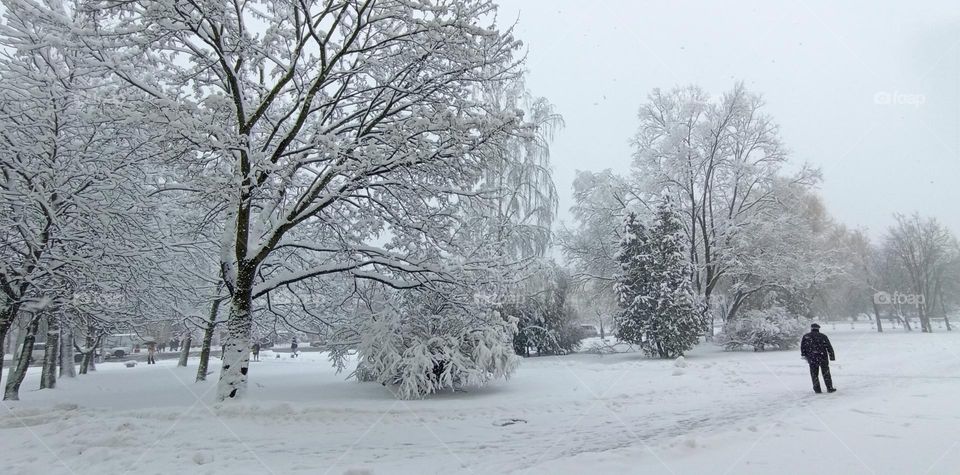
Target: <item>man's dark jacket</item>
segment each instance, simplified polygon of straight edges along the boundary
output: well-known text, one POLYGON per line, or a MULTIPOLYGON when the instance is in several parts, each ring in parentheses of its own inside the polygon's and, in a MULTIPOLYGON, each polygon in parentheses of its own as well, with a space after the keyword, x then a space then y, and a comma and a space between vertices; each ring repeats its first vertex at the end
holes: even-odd
POLYGON ((831 361, 835 359, 835 353, 828 337, 817 330, 814 330, 804 335, 801 342, 801 354, 811 364, 824 362, 829 358, 831 361))

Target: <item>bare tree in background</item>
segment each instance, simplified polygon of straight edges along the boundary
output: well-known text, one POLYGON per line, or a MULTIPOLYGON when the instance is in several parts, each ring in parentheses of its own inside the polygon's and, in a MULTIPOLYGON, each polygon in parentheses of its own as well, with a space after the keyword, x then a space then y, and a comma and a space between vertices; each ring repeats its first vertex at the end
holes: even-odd
MULTIPOLYGON (((948 274, 957 258, 957 241, 951 232, 934 218, 922 218, 919 214, 915 213, 909 216, 895 215, 896 224, 889 229, 886 245, 897 259, 905 271, 912 291, 918 296, 922 296, 922 302, 916 305, 922 332, 932 332, 930 317, 934 307, 939 302, 943 302, 942 294, 948 274)), ((944 318, 947 318, 945 304, 943 308, 944 318)))

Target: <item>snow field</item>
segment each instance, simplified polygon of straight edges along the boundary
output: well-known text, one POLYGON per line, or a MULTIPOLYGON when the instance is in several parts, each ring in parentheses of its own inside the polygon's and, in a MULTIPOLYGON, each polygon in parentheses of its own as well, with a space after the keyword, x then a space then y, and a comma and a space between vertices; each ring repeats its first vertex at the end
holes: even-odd
POLYGON ((297 360, 267 352, 251 366, 251 385, 247 399, 238 403, 212 404, 218 362, 213 362, 211 382, 194 383, 195 361, 190 368, 176 368, 174 359, 128 369, 117 362, 101 364, 97 373, 60 382, 57 390, 37 391, 39 371, 30 370, 19 403, 4 403, 0 415, 0 474, 331 473, 417 474, 436 473, 758 473, 916 473, 955 474, 960 470, 960 337, 953 333, 875 333, 827 328, 839 355, 832 368, 839 393, 816 395, 811 392, 807 369, 798 352, 724 352, 710 344, 701 345, 681 361, 644 359, 638 354, 578 355, 526 359, 511 381, 415 401, 397 401, 383 385, 345 381, 329 365, 323 353, 304 353, 297 360))

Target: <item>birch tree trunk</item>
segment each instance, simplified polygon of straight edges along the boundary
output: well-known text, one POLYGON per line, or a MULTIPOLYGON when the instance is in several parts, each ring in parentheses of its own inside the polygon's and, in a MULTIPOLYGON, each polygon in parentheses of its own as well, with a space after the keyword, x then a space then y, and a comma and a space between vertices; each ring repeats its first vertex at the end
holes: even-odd
POLYGON ((223 299, 217 299, 212 304, 208 321, 204 332, 197 375, 196 376, 196 382, 205 381, 208 371, 209 359, 213 337, 217 323, 216 321, 219 311, 219 306, 223 299))
POLYGON ((44 347, 44 355, 40 383, 40 389, 53 389, 56 385, 56 373, 59 354, 60 338, 60 320, 59 316, 53 315, 47 315, 47 326, 46 339, 44 347))
POLYGON ((177 366, 180 367, 187 367, 188 359, 192 344, 192 335, 188 334, 181 344, 181 350, 177 366))
POLYGON ((72 329, 66 328, 62 330, 60 349, 60 366, 59 377, 76 377, 76 371, 73 336, 72 329))
POLYGON ((22 382, 28 369, 40 320, 40 316, 33 316, 28 326, 23 341, 20 352, 16 360, 15 365, 10 371, 4 393, 3 400, 19 400, 19 389, 22 382))

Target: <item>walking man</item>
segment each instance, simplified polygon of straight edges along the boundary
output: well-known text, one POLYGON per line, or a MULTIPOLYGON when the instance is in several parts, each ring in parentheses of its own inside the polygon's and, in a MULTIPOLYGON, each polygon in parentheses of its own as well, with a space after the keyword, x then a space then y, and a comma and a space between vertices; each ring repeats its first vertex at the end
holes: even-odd
POLYGON ((813 387, 815 393, 821 393, 820 378, 821 371, 828 392, 832 393, 836 391, 833 384, 829 367, 829 361, 835 361, 835 353, 828 337, 824 334, 820 333, 820 326, 815 323, 811 325, 811 331, 803 336, 801 343, 801 355, 809 364, 813 387))

